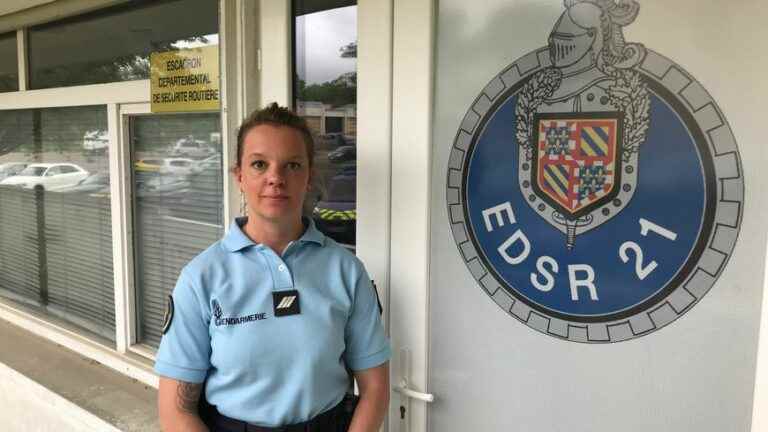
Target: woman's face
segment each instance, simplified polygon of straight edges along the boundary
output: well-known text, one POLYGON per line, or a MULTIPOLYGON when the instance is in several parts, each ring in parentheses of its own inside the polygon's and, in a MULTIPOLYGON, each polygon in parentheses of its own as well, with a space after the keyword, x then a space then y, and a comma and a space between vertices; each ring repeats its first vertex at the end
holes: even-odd
POLYGON ((300 221, 304 199, 310 185, 310 169, 306 146, 299 132, 289 127, 268 125, 260 125, 251 129, 244 137, 241 166, 235 170, 235 175, 247 202, 249 218, 257 221, 291 225, 300 221))

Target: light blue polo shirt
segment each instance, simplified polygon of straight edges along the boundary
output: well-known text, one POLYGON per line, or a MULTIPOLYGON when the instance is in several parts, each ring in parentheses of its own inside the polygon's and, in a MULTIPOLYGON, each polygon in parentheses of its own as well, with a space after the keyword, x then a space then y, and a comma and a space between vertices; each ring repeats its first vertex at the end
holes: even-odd
POLYGON ((341 401, 349 384, 345 364, 353 370, 362 370, 381 365, 390 359, 391 350, 383 329, 373 286, 361 262, 351 253, 318 231, 310 219, 302 237, 288 245, 281 257, 267 246, 253 243, 241 230, 246 218, 238 218, 232 225, 227 235, 195 258, 182 270, 173 293, 173 317, 160 345, 155 364, 156 374, 182 381, 200 383, 207 378, 206 397, 224 415, 258 425, 271 427, 302 422, 332 408, 341 401), (273 291, 298 290, 301 314, 277 317, 274 312, 273 291))

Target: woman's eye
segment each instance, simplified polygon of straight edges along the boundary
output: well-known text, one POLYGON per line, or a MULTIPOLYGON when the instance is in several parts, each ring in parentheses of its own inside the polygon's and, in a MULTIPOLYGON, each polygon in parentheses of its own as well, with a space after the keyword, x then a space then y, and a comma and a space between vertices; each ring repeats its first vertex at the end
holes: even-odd
POLYGON ((301 164, 297 162, 289 162, 287 166, 290 170, 297 170, 301 168, 301 164))
POLYGON ((266 162, 262 160, 256 160, 251 163, 251 166, 259 170, 266 168, 266 162))

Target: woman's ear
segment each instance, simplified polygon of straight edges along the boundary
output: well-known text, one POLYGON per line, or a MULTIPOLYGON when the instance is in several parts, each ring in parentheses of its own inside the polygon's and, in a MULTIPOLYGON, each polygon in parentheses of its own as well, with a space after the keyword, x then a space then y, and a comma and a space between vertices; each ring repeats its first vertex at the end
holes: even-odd
POLYGON ((242 193, 243 192, 242 179, 242 168, 236 165, 231 168, 231 172, 233 175, 242 193))

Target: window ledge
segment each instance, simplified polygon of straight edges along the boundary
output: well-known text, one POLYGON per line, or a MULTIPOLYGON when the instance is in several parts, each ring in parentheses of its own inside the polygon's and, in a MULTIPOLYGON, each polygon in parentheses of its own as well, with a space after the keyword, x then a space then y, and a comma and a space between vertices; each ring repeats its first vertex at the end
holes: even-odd
POLYGON ((0 320, 5 320, 29 332, 62 346, 83 356, 96 361, 120 373, 156 389, 159 384, 159 380, 152 370, 152 361, 148 359, 132 353, 122 354, 107 348, 81 335, 77 331, 67 329, 61 325, 57 325, 44 318, 39 318, 34 314, 23 310, 0 298, 0 320))
MULTIPOLYGON (((49 404, 59 410, 74 405, 71 409, 59 414, 62 421, 76 417, 77 407, 84 411, 80 417, 84 423, 101 421, 123 431, 159 430, 156 405, 157 393, 153 387, 121 374, 97 362, 34 334, 5 320, 0 319, 0 346, 12 348, 0 350, 0 370, 11 375, 11 380, 20 380, 25 377, 42 387, 39 392, 31 391, 36 398, 52 399, 41 395, 46 390, 66 400, 49 404), (86 420, 94 416, 98 419, 86 420), (3 364, 12 370, 3 368, 3 364)), ((39 386, 29 385, 35 389, 39 386)))

